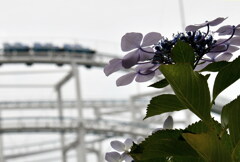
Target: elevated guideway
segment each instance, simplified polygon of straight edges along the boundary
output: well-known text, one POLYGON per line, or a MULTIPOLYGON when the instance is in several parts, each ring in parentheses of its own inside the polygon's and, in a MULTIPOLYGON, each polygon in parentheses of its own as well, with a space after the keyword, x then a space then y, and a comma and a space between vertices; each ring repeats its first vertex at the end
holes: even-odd
MULTIPOLYGON (((86 131, 86 135, 93 134, 96 138, 86 141, 85 145, 87 152, 92 152, 98 154, 98 150, 95 148, 95 144, 103 141, 111 137, 122 136, 132 136, 136 138, 140 136, 145 137, 150 134, 155 127, 148 124, 141 124, 134 122, 125 122, 110 120, 102 120, 85 119, 85 123, 84 127, 86 131)), ((0 132, 5 134, 10 133, 31 133, 35 132, 42 133, 51 133, 55 132, 74 133, 78 132, 78 123, 76 118, 66 117, 61 120, 56 117, 26 117, 22 118, 5 118, 1 119, 2 123, 2 127, 0 128, 0 132)), ((77 138, 72 138, 70 139, 65 139, 65 143, 63 149, 60 140, 53 141, 41 142, 25 145, 10 147, 4 149, 4 160, 18 158, 40 154, 42 154, 62 150, 65 152, 75 148, 79 143, 77 138)))
MULTIPOLYGON (((153 119, 143 123, 139 122, 143 117, 140 110, 146 107, 149 102, 149 96, 155 96, 164 93, 171 92, 170 88, 166 88, 159 91, 136 95, 127 100, 82 100, 81 91, 78 70, 78 65, 83 65, 87 67, 104 67, 110 60, 117 57, 96 51, 83 50, 79 51, 66 48, 62 49, 54 48, 50 50, 42 48, 38 49, 28 48, 24 49, 18 48, 14 50, 3 50, 0 54, 0 64, 12 64, 21 63, 29 65, 42 63, 47 64, 55 64, 59 66, 66 64, 70 65, 71 69, 60 81, 50 87, 56 92, 56 100, 49 100, 43 101, 39 100, 33 101, 0 101, 0 115, 3 111, 10 110, 16 111, 27 110, 56 110, 58 116, 48 117, 41 117, 37 116, 27 117, 16 117, 8 118, 1 116, 0 133, 0 161, 5 161, 18 158, 41 154, 49 152, 60 151, 61 153, 60 161, 67 162, 67 152, 71 149, 76 149, 76 158, 78 162, 85 162, 86 154, 83 152, 93 152, 97 154, 99 162, 103 161, 100 149, 93 146, 98 144, 111 137, 118 136, 129 136, 134 137, 141 136, 145 137, 151 133, 153 129, 158 128, 162 121, 153 119), (2 142, 2 136, 7 135, 12 133, 54 133, 59 135, 59 140, 55 141, 34 143, 31 145, 26 145, 4 148, 2 142), (74 79, 75 86, 76 100, 62 100, 62 86, 72 78, 74 79), (106 119, 105 116, 120 113, 128 113, 129 119, 124 122, 120 120, 114 120, 106 119), (76 110, 76 117, 66 117, 63 112, 65 109, 72 109, 76 110), (93 118, 90 119, 83 115, 83 110, 93 109, 95 114, 93 118), (70 133, 74 134, 76 138, 69 140, 65 138, 65 135, 70 133), (95 140, 86 141, 86 137, 90 135, 96 136, 95 140)), ((217 113, 221 113, 221 104, 214 107, 213 112, 217 113)), ((185 121, 178 120, 173 123, 180 123, 184 125, 189 124, 185 121)))
MULTIPOLYGON (((22 118, 20 117, 18 118, 5 118, 1 119, 2 125, 0 129, 0 133, 18 133, 23 132, 21 133, 40 132, 44 133, 51 132, 75 132, 79 129, 78 122, 77 118, 67 117, 60 119, 56 117, 26 117, 22 118)), ((130 122, 125 122, 110 120, 98 119, 100 120, 89 119, 85 119, 84 127, 87 134, 118 135, 123 135, 127 134, 135 136, 145 136, 155 128, 148 124, 140 124, 136 122, 128 121, 130 122)))
POLYGON ((70 64, 74 62, 79 65, 93 66, 98 67, 103 67, 107 64, 110 59, 115 58, 117 57, 109 54, 108 54, 96 52, 94 55, 89 56, 89 54, 87 54, 83 53, 79 55, 79 54, 62 53, 54 52, 50 52, 44 55, 36 55, 34 52, 33 54, 27 53, 21 53, 21 55, 17 54, 18 53, 11 55, 7 55, 3 53, 0 56, 0 64, 19 63, 26 63, 27 65, 31 65, 35 63, 44 63, 61 65, 66 64, 70 64))
MULTIPOLYGON (((1 101, 0 104, 0 109, 4 109, 8 110, 13 109, 40 109, 38 108, 45 109, 56 109, 58 108, 58 104, 57 101, 51 100, 47 101, 1 101)), ((130 105, 130 104, 129 100, 83 100, 82 103, 83 108, 101 108, 108 109, 119 108, 123 110, 126 110, 130 105)), ((67 109, 72 108, 70 109, 76 108, 76 101, 74 100, 67 100, 62 102, 62 106, 67 109)), ((143 107, 147 105, 148 104, 148 100, 136 100, 134 104, 137 106, 143 107)))

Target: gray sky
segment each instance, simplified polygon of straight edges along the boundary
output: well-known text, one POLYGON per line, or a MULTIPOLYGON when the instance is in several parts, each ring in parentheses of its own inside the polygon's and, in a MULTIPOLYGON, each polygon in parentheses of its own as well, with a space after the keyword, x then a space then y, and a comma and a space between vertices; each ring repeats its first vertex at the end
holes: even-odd
MULTIPOLYGON (((182 31, 178 0, 122 0, 120 1, 108 0, 35 0, 0 0, 0 41, 16 42, 15 41, 29 42, 45 40, 55 43, 59 42, 71 42, 78 41, 84 45, 88 45, 98 50, 114 54, 123 55, 120 50, 120 41, 122 36, 127 32, 140 32, 145 33, 153 31, 160 32, 162 35, 170 37, 175 32, 182 31)), ((228 24, 236 24, 240 23, 239 15, 240 1, 234 0, 183 0, 185 12, 185 20, 187 25, 204 22, 206 20, 211 20, 217 17, 230 17, 223 23, 228 24)), ((93 69, 87 72, 83 67, 81 70, 83 75, 82 80, 83 93, 85 98, 94 98, 100 96, 104 96, 107 98, 126 98, 129 94, 129 89, 131 89, 130 94, 135 94, 137 84, 134 83, 126 87, 116 88, 115 81, 122 73, 115 74, 109 77, 105 77, 101 69, 93 69), (100 78, 101 84, 101 88, 96 82, 96 78, 100 78)), ((33 89, 35 90, 25 89, 14 90, 2 89, 0 95, 0 99, 15 98, 22 100, 26 98, 32 99, 41 98, 46 99, 55 97, 53 90, 33 89)), ((1 76, 0 84, 11 83, 30 83, 28 82, 43 83, 47 81, 39 78, 44 78, 43 75, 36 76, 28 75, 18 76, 1 76)), ((34 65, 31 69, 23 65, 5 65, 0 68, 0 72, 16 70, 25 70, 29 71, 47 69, 60 69, 55 66, 34 65)), ((55 83, 61 76, 58 77, 51 75, 47 76, 49 83, 55 83)), ((72 98, 73 94, 71 90, 66 92, 66 97, 72 98)), ((150 83, 138 85, 142 90, 150 83)), ((63 67, 62 69, 66 69, 69 67, 63 67)))
MULTIPOLYGON (((178 0, 0 0, 0 42, 8 41, 13 42, 17 41, 30 42, 44 40, 55 42, 73 42, 78 41, 84 45, 88 45, 98 50, 115 54, 121 55, 120 48, 120 41, 122 36, 128 32, 140 32, 145 33, 153 31, 159 32, 163 35, 168 37, 177 32, 182 31, 178 0)), ((107 99, 126 98, 130 95, 136 94, 138 87, 141 91, 150 89, 144 88, 151 83, 138 84, 134 83, 128 86, 117 88, 115 84, 115 80, 124 73, 121 72, 107 78, 103 73, 102 69, 95 68, 88 71, 81 67, 81 79, 82 83, 83 97, 92 99, 103 98, 107 99)), ((183 0, 184 4, 186 25, 204 22, 206 20, 211 20, 217 17, 230 17, 223 23, 228 24, 240 24, 240 19, 239 15, 240 7, 240 0, 183 0)), ((32 100, 41 99, 46 100, 55 98, 55 92, 51 89, 6 89, 0 88, 0 101, 7 100, 32 100)), ((0 84, 7 84, 48 83, 50 84, 55 83, 63 76, 59 74, 53 75, 37 75, 1 75, 0 84)), ((12 71, 57 70, 70 69, 66 66, 59 68, 54 65, 35 65, 30 68, 23 65, 5 65, 0 67, 0 72, 12 71)), ((64 88, 64 98, 74 98, 75 94, 73 84, 69 83, 64 88)), ((239 82, 226 91, 229 98, 235 98, 240 91, 239 82)), ((8 141, 18 142, 13 140, 15 136, 8 141)))

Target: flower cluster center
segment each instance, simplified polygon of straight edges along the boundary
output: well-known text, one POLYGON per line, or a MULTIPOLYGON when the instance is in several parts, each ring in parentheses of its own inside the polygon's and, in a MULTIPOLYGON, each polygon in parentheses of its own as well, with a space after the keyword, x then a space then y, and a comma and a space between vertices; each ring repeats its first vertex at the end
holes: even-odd
POLYGON ((190 31, 189 32, 183 33, 179 33, 175 35, 173 35, 173 39, 171 40, 169 40, 166 38, 161 39, 157 45, 155 45, 155 54, 152 60, 152 63, 155 64, 173 64, 174 62, 171 56, 171 51, 173 47, 174 47, 178 40, 180 40, 187 43, 193 48, 195 55, 195 62, 205 54, 207 53, 213 48, 217 41, 213 39, 213 37, 212 35, 207 33, 203 33, 200 31, 193 31, 195 32, 190 31))

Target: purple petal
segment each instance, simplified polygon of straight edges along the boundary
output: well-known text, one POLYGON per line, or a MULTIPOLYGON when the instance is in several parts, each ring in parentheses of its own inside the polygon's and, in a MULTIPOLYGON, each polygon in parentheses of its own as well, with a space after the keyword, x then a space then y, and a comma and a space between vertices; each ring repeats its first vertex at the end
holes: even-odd
POLYGON ((121 42, 121 47, 122 51, 126 52, 127 51, 133 50, 133 49, 141 47, 140 46, 140 44, 142 40, 143 36, 141 33, 137 33, 131 32, 133 33, 127 33, 122 37, 121 42))
POLYGON ((209 25, 211 26, 215 26, 221 23, 226 19, 228 18, 224 18, 220 17, 218 18, 217 18, 211 21, 209 21, 209 25))
POLYGON ((155 76, 155 72, 154 71, 150 71, 149 74, 145 74, 143 75, 138 73, 136 76, 135 81, 138 82, 145 82, 150 80, 155 76))
POLYGON ((111 141, 111 143, 110 143, 113 149, 117 150, 115 151, 124 152, 125 150, 125 144, 119 141, 115 140, 116 141, 111 141))
POLYGON ((130 84, 132 82, 136 75, 135 71, 134 73, 130 73, 122 76, 119 78, 118 78, 116 82, 117 86, 122 86, 130 84))
POLYGON ((222 52, 226 50, 227 50, 227 45, 225 44, 221 44, 217 46, 210 50, 212 51, 209 52, 222 52))
POLYGON ((109 63, 109 64, 104 67, 104 72, 106 76, 108 76, 113 73, 123 68, 122 65, 122 59, 112 59, 109 63))
POLYGON ((190 25, 185 28, 186 31, 195 31, 203 27, 207 26, 208 23, 210 23, 206 21, 206 22, 199 24, 190 25))
POLYGON ((229 61, 233 55, 231 53, 227 52, 225 53, 224 53, 218 56, 218 57, 214 60, 218 62, 219 61, 229 61))
POLYGON ((163 125, 163 129, 172 129, 173 127, 173 120, 172 116, 168 116, 166 120, 165 120, 163 125))
POLYGON ((127 151, 131 148, 133 144, 133 140, 129 138, 127 138, 124 143, 125 145, 125 151, 127 151))
POLYGON ((231 53, 235 52, 239 50, 239 48, 235 46, 231 46, 231 44, 228 48, 228 50, 224 52, 230 52, 231 53))
POLYGON ((207 65, 211 63, 212 62, 203 62, 205 63, 201 62, 201 64, 198 64, 194 70, 195 71, 199 71, 206 67, 207 65))
POLYGON ((142 71, 148 70, 153 68, 157 66, 156 65, 151 63, 144 63, 146 64, 141 64, 136 67, 135 69, 137 72, 142 71))
POLYGON ((213 53, 215 52, 211 53, 207 53, 206 55, 212 60, 213 60, 222 52, 215 53, 217 52, 213 53))
POLYGON ((139 144, 145 140, 143 137, 138 137, 136 143, 137 144, 139 144))
POLYGON ((234 36, 235 35, 240 36, 240 29, 238 28, 236 29, 235 30, 234 36))
MULTIPOLYGON (((199 25, 190 25, 185 28, 185 31, 196 31, 201 28, 207 25, 197 24, 199 25)), ((206 24, 205 22, 204 24, 206 24)))
POLYGON ((139 49, 138 49, 136 53, 139 55, 139 61, 145 61, 153 58, 154 56, 154 52, 152 48, 150 47, 147 47, 143 48, 143 50, 139 49), (153 52, 151 53, 147 53, 149 52, 153 52), (145 51, 146 51, 148 52, 144 52, 145 51))
MULTIPOLYGON (((161 75, 162 74, 160 70, 159 69, 155 71, 155 76, 161 75)), ((160 66, 160 65, 159 64, 159 66, 160 66)))
POLYGON ((138 62, 140 58, 139 53, 138 55, 138 50, 133 50, 135 51, 130 52, 123 57, 122 62, 122 66, 125 68, 130 68, 138 63, 138 62))
POLYGON ((141 47, 150 46, 158 43, 159 40, 163 38, 160 33, 155 32, 151 32, 147 34, 146 34, 144 38, 143 39, 143 43, 142 41, 141 47))
POLYGON ((216 43, 217 44, 221 44, 219 43, 225 42, 228 44, 230 42, 228 41, 226 42, 226 40, 228 39, 224 39, 220 38, 222 39, 218 39, 216 43))
POLYGON ((124 160, 126 161, 124 162, 132 162, 134 159, 129 155, 127 153, 123 153, 121 156, 121 159, 124 160))
POLYGON ((119 162, 121 158, 121 155, 117 152, 109 152, 105 154, 105 160, 109 162, 119 162))
POLYGON ((233 31, 233 27, 230 25, 226 25, 221 27, 216 31, 214 31, 220 34, 218 35, 231 35, 233 31))
POLYGON ((233 37, 230 41, 231 46, 232 45, 235 45, 240 46, 240 37, 233 37))

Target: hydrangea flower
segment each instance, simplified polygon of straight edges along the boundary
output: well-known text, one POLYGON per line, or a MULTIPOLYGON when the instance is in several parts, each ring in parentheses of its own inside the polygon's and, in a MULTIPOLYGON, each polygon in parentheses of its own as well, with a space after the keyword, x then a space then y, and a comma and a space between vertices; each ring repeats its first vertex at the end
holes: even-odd
POLYGON ((140 61, 144 61, 150 59, 152 59, 154 52, 152 48, 148 46, 151 46, 157 43, 162 37, 160 33, 152 32, 149 33, 144 36, 140 33, 136 33, 132 32, 134 33, 126 33, 122 38, 121 43, 121 47, 122 51, 126 52, 131 51, 125 55, 122 60, 122 66, 125 68, 130 68, 135 65, 140 61))
MULTIPOLYGON (((130 150, 133 145, 133 140, 129 138, 128 138, 123 142, 116 140, 115 140, 110 143, 112 148, 117 151, 109 152, 107 152, 105 156, 105 160, 109 162, 124 162, 122 161, 129 162, 133 162, 134 159, 128 154, 130 150)), ((154 129, 152 133, 154 133, 160 130, 167 129, 172 129, 173 127, 173 120, 172 116, 168 116, 166 120, 164 121, 163 128, 154 129)), ((140 137, 135 142, 136 144, 140 144, 143 140, 144 142, 144 138, 140 137)))
POLYGON ((159 75, 161 74, 159 70, 158 69, 160 65, 156 64, 146 63, 148 64, 143 64, 136 67, 135 72, 127 73, 129 74, 124 75, 118 79, 117 80, 116 82, 117 86, 121 86, 129 84, 135 79, 136 82, 145 82, 152 79, 155 75, 159 75))
POLYGON ((231 34, 235 35, 240 36, 240 24, 238 25, 235 27, 236 26, 226 25, 221 27, 216 31, 215 32, 222 36, 227 35, 233 35, 231 34))
POLYGON ((145 37, 140 33, 128 33, 123 36, 121 42, 121 47, 123 52, 129 52, 121 59, 114 59, 110 61, 108 65, 105 66, 104 71, 107 76, 113 73, 122 69, 128 69, 134 66, 133 71, 120 77, 116 82, 117 86, 122 86, 130 84, 134 80, 137 82, 143 82, 151 80, 155 76, 160 75, 159 67, 163 64, 175 64, 174 60, 172 59, 171 52, 178 40, 180 40, 189 44, 193 48, 195 56, 194 67, 193 67, 196 71, 200 70, 209 64, 213 62, 222 61, 228 61, 233 55, 232 53, 239 50, 240 42, 240 24, 236 26, 226 25, 220 28, 215 32, 210 32, 210 27, 220 25, 226 18, 219 17, 211 21, 207 21, 200 24, 190 25, 185 28, 186 32, 174 34, 172 39, 164 38, 160 33, 152 32, 145 35, 145 37), (226 36, 230 36, 227 38, 215 40, 214 38, 214 33, 218 33, 219 36, 223 35, 226 36), (207 27, 207 31, 205 33, 198 30, 204 27, 207 27))
POLYGON ((214 26, 218 25, 223 22, 226 18, 218 17, 220 18, 217 18, 211 21, 207 21, 203 23, 200 24, 190 25, 185 28, 186 31, 195 31, 199 30, 199 29, 204 27, 207 26, 214 26))
POLYGON ((121 161, 132 162, 133 160, 133 158, 129 155, 128 154, 129 151, 133 144, 133 140, 129 138, 125 140, 124 143, 120 141, 116 140, 111 142, 111 145, 113 149, 117 150, 113 152, 110 152, 106 153, 105 158, 108 162, 123 162, 121 161), (119 152, 115 152, 117 151, 118 151, 119 152))
POLYGON ((166 120, 164 121, 163 128, 158 128, 153 130, 152 133, 154 133, 160 130, 171 129, 173 128, 173 124, 174 124, 172 116, 168 116, 166 120))

